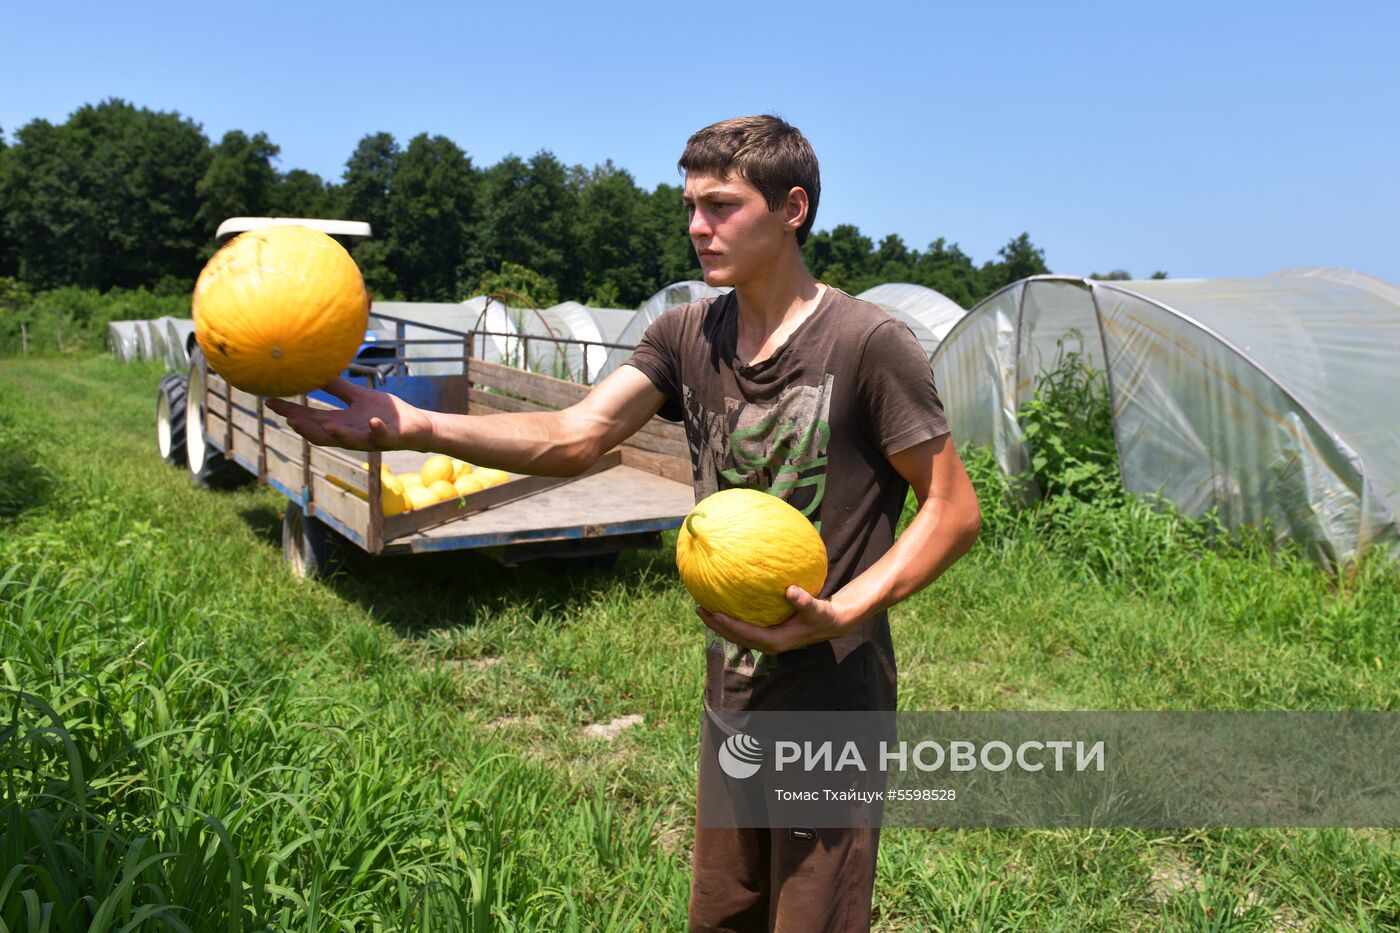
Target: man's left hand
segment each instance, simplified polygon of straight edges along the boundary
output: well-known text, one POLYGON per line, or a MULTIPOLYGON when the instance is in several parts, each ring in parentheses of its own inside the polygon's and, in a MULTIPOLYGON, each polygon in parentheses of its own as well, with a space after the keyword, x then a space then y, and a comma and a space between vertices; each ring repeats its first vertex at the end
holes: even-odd
POLYGON ((730 642, 769 654, 776 654, 828 640, 846 633, 851 627, 850 620, 845 619, 832 601, 816 598, 797 585, 787 587, 785 595, 794 610, 793 614, 783 621, 770 627, 759 626, 716 612, 711 612, 697 606, 695 611, 709 628, 730 642))

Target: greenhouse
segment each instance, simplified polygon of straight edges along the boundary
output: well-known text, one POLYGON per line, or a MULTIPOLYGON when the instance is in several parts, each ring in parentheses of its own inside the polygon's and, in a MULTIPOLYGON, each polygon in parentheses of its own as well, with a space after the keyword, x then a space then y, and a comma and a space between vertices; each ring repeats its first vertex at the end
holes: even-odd
POLYGON ((477 296, 458 303, 375 301, 370 313, 370 327, 385 339, 395 339, 395 327, 376 315, 384 315, 415 322, 404 327, 404 355, 410 375, 447 375, 462 373, 461 359, 467 348, 442 330, 460 333, 476 330, 487 332, 474 341, 471 351, 474 356, 493 362, 518 363, 521 350, 517 327, 509 309, 499 301, 477 296))
POLYGON ((119 361, 128 362, 140 359, 141 345, 138 331, 145 326, 145 321, 124 320, 108 322, 106 342, 109 350, 119 361))
POLYGON ((727 293, 729 288, 716 288, 696 279, 671 283, 659 290, 631 314, 631 318, 614 342, 623 346, 609 351, 603 370, 599 375, 598 380, 613 371, 630 357, 633 349, 639 344, 647 328, 668 308, 727 293))
POLYGON ((1105 372, 1122 483, 1131 493, 1163 495, 1191 517, 1214 511, 1228 528, 1269 525, 1280 539, 1292 538, 1325 564, 1348 560, 1377 545, 1397 552, 1400 485, 1400 378, 1400 287, 1345 269, 1296 269, 1252 279, 1109 281, 1042 275, 1012 284, 979 303, 949 332, 932 358, 936 378, 944 393, 955 437, 991 447, 1004 470, 1013 475, 1027 470, 1029 455, 1016 413, 1034 395, 1038 376, 1057 366, 1062 354, 1079 352, 1087 365, 1105 372))
POLYGON ((966 314, 966 310, 951 299, 936 290, 921 285, 906 283, 886 283, 871 288, 854 297, 877 304, 887 313, 907 324, 915 334, 927 354, 931 357, 938 345, 957 322, 966 314))
POLYGON ((529 369, 577 382, 594 383, 606 365, 609 349, 605 344, 617 341, 637 312, 631 309, 593 308, 570 300, 538 311, 516 309, 511 312, 520 332, 549 339, 529 341, 529 369), (554 338, 588 343, 586 350, 577 343, 567 344, 553 343, 554 338))

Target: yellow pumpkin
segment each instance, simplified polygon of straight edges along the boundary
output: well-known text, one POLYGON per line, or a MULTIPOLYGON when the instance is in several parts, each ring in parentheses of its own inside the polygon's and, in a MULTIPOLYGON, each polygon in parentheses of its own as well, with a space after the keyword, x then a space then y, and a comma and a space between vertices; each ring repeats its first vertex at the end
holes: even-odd
POLYGON ((757 625, 772 626, 791 616, 793 610, 784 593, 791 584, 818 596, 828 573, 827 553, 819 533, 805 516, 783 500, 755 489, 729 489, 708 496, 692 509, 679 532, 677 542, 677 566, 687 589, 700 607, 757 625))
POLYGON ((276 226, 249 231, 234 238, 210 258, 194 286, 193 311, 196 338, 211 368, 241 390, 264 396, 295 396, 316 389, 344 370, 362 344, 368 320, 369 299, 358 267, 343 247, 326 234, 301 226, 276 226))

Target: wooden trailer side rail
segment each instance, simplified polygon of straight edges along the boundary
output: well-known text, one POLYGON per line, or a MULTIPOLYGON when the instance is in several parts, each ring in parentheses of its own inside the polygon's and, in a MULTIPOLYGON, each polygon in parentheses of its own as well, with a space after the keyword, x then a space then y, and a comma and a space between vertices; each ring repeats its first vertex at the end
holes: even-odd
MULTIPOLYGON (((689 486, 691 477, 689 449, 682 426, 657 418, 578 477, 517 476, 509 482, 424 508, 386 517, 383 513, 380 469, 387 455, 320 447, 310 444, 288 426, 284 418, 267 408, 264 399, 232 387, 211 369, 205 377, 205 431, 210 440, 223 444, 224 454, 302 507, 305 514, 318 518, 371 553, 380 553, 392 542, 480 511, 531 496, 619 466, 627 466, 689 486)), ((472 414, 557 410, 583 399, 590 387, 471 357, 465 376, 423 376, 418 379, 441 381, 454 397, 452 408, 472 414)), ((335 407, 304 395, 293 399, 301 404, 329 410, 335 407)), ((407 456, 394 451, 389 456, 402 464, 407 456)))

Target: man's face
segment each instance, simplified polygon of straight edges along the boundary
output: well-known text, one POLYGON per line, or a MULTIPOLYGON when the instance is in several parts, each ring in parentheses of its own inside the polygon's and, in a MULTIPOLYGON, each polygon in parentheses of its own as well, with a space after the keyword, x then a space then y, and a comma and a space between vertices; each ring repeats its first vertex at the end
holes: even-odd
POLYGON ((714 286, 738 286, 763 278, 789 246, 788 232, 795 227, 788 220, 789 210, 770 211, 761 193, 737 173, 726 176, 690 173, 686 177, 683 196, 690 218, 689 233, 707 284, 714 286))

